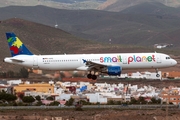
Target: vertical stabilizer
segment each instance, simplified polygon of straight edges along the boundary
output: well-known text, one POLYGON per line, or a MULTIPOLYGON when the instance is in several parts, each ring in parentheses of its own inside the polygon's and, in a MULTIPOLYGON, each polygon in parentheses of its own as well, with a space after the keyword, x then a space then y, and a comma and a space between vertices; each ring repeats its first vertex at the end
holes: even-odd
POLYGON ((16 56, 17 55, 33 55, 26 47, 17 36, 13 33, 9 32, 10 33, 6 33, 6 35, 9 47, 12 57, 16 56))

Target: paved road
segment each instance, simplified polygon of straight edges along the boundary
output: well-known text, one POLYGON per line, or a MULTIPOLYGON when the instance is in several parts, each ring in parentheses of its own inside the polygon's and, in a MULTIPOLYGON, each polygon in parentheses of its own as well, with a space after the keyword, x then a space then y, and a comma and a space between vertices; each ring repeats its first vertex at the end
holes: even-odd
MULTIPOLYGON (((108 109, 109 107, 109 109, 113 108, 120 109, 150 109, 165 108, 174 109, 176 108, 177 110, 178 106, 174 105, 85 105, 81 108, 104 108, 108 109)), ((0 107, 1 111, 3 109, 55 109, 74 108, 74 106, 4 106, 6 107, 2 106, 0 107)))

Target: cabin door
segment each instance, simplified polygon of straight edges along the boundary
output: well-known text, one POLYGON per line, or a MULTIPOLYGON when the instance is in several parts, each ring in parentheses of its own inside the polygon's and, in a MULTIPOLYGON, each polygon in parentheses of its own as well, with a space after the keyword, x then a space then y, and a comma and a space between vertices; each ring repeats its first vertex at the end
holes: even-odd
POLYGON ((161 56, 157 55, 157 63, 161 63, 161 56))
POLYGON ((123 64, 127 64, 127 56, 123 56, 123 64))
POLYGON ((39 58, 35 57, 33 59, 33 65, 34 67, 38 67, 38 59, 39 58))

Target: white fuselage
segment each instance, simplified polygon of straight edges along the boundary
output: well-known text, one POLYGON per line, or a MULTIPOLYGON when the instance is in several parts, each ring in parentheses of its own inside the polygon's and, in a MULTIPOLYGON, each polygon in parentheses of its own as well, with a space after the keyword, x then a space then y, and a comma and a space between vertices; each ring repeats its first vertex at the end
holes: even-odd
POLYGON ((90 61, 94 63, 101 64, 107 66, 121 66, 122 69, 130 69, 149 68, 162 68, 169 67, 173 66, 177 64, 176 60, 172 59, 168 55, 160 53, 115 53, 113 54, 82 54, 54 55, 18 55, 14 57, 8 57, 4 59, 4 62, 16 64, 32 68, 35 68, 45 70, 60 70, 64 71, 73 70, 88 70, 89 67, 87 67, 83 60, 90 61))

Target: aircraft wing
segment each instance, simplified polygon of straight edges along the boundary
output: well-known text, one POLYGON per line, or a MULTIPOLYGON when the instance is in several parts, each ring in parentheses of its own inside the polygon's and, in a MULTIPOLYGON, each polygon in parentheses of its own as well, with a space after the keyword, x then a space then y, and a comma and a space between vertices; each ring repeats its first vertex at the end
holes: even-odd
POLYGON ((92 71, 90 70, 95 69, 99 71, 104 68, 108 66, 113 66, 113 64, 103 64, 90 61, 83 60, 86 65, 87 68, 88 66, 88 70, 92 71))

